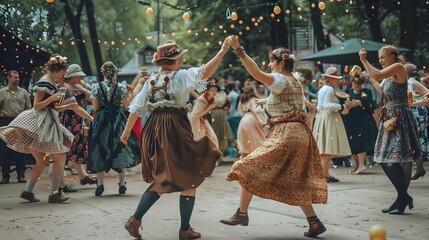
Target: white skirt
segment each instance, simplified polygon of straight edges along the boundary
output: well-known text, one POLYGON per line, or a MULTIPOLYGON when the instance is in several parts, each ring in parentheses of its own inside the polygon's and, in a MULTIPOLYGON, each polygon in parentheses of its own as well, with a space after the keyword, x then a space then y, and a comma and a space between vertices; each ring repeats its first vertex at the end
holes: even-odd
POLYGON ((319 150, 320 154, 328 155, 332 155, 338 157, 351 155, 351 151, 348 140, 346 131, 340 113, 326 110, 321 110, 316 115, 315 122, 313 128, 313 134, 317 143, 319 150))

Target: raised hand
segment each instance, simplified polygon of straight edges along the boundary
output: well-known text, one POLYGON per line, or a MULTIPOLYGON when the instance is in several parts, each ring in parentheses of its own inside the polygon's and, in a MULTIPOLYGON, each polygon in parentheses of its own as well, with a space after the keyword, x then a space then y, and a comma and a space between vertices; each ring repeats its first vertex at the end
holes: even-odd
POLYGON ((226 38, 230 39, 228 41, 230 45, 233 49, 236 49, 240 47, 240 45, 238 41, 238 37, 234 35, 230 35, 230 36, 226 38))
POLYGON ((361 61, 366 60, 367 56, 367 51, 363 48, 361 48, 361 49, 358 54, 359 54, 360 59, 361 61))

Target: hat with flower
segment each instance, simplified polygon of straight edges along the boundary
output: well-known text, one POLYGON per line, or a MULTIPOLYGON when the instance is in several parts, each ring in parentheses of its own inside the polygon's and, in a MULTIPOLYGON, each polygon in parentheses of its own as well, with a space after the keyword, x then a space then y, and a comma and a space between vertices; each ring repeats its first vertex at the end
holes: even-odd
POLYGON ((189 51, 187 50, 189 49, 182 49, 175 41, 171 40, 160 44, 157 48, 157 52, 153 55, 152 63, 155 63, 160 60, 165 59, 175 60, 180 58, 189 51))

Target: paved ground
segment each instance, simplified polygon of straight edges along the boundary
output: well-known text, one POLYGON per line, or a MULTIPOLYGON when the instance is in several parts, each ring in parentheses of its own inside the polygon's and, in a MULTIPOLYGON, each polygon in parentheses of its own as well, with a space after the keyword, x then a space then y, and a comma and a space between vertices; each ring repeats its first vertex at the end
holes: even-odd
MULTIPOLYGON (((43 200, 39 203, 27 203, 18 197, 24 186, 23 184, 12 183, 0 186, 0 239, 44 239, 131 239, 123 227, 124 223, 133 212, 143 192, 149 185, 142 182, 137 167, 127 174, 127 195, 118 196, 117 177, 111 173, 105 181, 106 190, 102 197, 94 197, 95 186, 79 186, 76 176, 67 176, 67 181, 80 190, 76 193, 68 194, 71 198, 67 204, 47 204, 49 182, 45 173, 35 189, 36 196, 43 200)), ((345 173, 351 169, 341 167, 332 170, 333 175, 341 179, 340 183, 329 184, 329 203, 325 205, 316 205, 316 211, 328 230, 320 238, 334 240, 359 239, 368 239, 368 229, 375 224, 383 225, 387 230, 389 239, 421 240, 429 239, 429 177, 412 182, 410 192, 414 199, 415 209, 406 211, 406 215, 396 216, 381 213, 380 209, 390 205, 395 196, 394 190, 379 167, 372 168, 362 175, 350 175, 345 173)), ((240 240, 289 240, 308 239, 302 236, 308 226, 300 209, 298 208, 259 198, 254 198, 250 210, 250 225, 246 227, 239 226, 231 227, 219 223, 219 219, 231 216, 236 210, 239 198, 239 185, 235 182, 226 182, 224 179, 231 165, 217 167, 213 175, 207 179, 198 192, 197 201, 191 221, 192 226, 202 233, 205 240, 225 239, 240 240)), ((144 217, 141 232, 145 239, 166 240, 177 239, 180 222, 178 202, 179 194, 165 194, 144 217)))

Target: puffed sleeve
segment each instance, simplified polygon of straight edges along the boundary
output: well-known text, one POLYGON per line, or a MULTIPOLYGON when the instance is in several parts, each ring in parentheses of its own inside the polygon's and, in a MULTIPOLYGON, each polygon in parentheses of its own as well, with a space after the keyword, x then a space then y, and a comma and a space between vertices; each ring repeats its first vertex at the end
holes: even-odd
POLYGON ((91 100, 92 99, 98 99, 98 97, 100 90, 100 83, 94 85, 90 95, 91 100))
POLYGON ((195 89, 198 93, 202 93, 206 88, 206 83, 207 83, 205 79, 202 79, 203 74, 205 70, 205 65, 203 65, 199 68, 192 68, 185 70, 179 70, 176 74, 176 78, 174 78, 179 80, 175 83, 177 83, 179 88, 186 91, 190 92, 195 89))
POLYGON ((199 93, 203 92, 206 88, 206 84, 207 84, 206 80, 202 80, 202 76, 205 69, 205 64, 199 68, 192 68, 185 70, 180 70, 175 74, 172 89, 172 93, 175 97, 178 103, 182 105, 189 101, 189 93, 194 90, 198 91, 199 93))
POLYGON ((340 109, 342 108, 341 104, 337 103, 336 104, 337 98, 334 93, 334 89, 333 88, 329 88, 328 90, 327 88, 325 102, 323 103, 324 107, 325 110, 336 111, 342 110, 340 109))
POLYGON ((281 74, 277 73, 273 73, 274 80, 271 85, 267 86, 269 90, 275 94, 277 94, 281 93, 286 86, 289 85, 289 81, 281 74))
POLYGON ((34 87, 33 90, 34 92, 38 91, 42 91, 48 93, 49 95, 53 95, 54 93, 58 91, 57 87, 51 83, 47 81, 43 80, 39 80, 41 81, 36 82, 34 87))
POLYGON ((125 84, 120 83, 120 91, 122 95, 123 99, 125 99, 129 97, 129 93, 125 84))
POLYGON ((136 96, 132 101, 129 106, 129 112, 134 113, 142 117, 143 116, 145 111, 146 111, 147 95, 147 94, 149 90, 149 84, 148 86, 149 81, 146 81, 142 89, 136 96))

